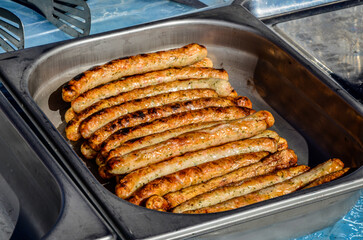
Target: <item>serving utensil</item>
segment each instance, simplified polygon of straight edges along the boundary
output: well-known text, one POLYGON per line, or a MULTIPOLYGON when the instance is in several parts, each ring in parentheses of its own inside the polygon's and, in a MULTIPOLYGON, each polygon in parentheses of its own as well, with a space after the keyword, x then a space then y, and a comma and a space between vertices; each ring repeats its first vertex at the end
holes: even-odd
POLYGON ((0 48, 4 49, 7 53, 8 52, 25 48, 24 47, 24 33, 22 21, 14 14, 8 10, 3 8, 0 8, 0 48))
POLYGON ((83 0, 12 0, 36 11, 46 17, 50 22, 56 26, 62 31, 73 37, 78 37, 85 36, 89 35, 91 18, 90 14, 90 10, 87 3, 83 0))

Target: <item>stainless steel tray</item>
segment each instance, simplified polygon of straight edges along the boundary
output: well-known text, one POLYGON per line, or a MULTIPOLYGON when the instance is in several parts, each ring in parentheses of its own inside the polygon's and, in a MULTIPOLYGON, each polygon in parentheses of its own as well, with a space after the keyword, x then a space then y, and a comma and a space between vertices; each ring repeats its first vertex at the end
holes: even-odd
POLYGON ((105 221, 97 212, 56 161, 30 130, 24 121, 7 100, 0 92, 0 148, 1 152, 0 183, 0 239, 88 239, 93 238, 114 239, 115 235, 105 221))
POLYGON ((236 239, 253 236, 254 239, 280 239, 298 236, 323 228, 335 222, 351 208, 359 196, 358 189, 363 187, 362 107, 347 100, 339 93, 339 89, 330 87, 330 79, 311 64, 252 15, 236 1, 230 6, 215 9, 126 29, 70 41, 38 47, 0 56, 0 72, 6 86, 33 123, 36 129, 46 140, 64 166, 73 173, 78 182, 99 207, 121 238, 148 239, 200 238, 217 239, 225 238, 236 239), (103 63, 118 57, 180 46, 194 41, 206 46, 216 67, 225 68, 229 73, 231 83, 239 94, 248 96, 253 103, 255 109, 265 109, 271 111, 276 119, 275 129, 288 140, 290 147, 296 151, 300 162, 313 166, 332 157, 338 157, 354 169, 350 174, 338 180, 312 189, 300 191, 286 196, 227 212, 201 215, 189 215, 158 212, 135 206, 117 197, 103 186, 95 175, 91 174, 92 165, 79 158, 74 148, 63 136, 64 125, 62 117, 68 106, 62 102, 60 93, 61 85, 77 74, 95 65, 103 63))

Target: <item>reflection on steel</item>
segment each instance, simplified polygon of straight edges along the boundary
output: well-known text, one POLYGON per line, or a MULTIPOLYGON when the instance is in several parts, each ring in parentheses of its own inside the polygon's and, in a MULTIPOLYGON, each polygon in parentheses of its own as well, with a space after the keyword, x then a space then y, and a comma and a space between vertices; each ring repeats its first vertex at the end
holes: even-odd
POLYGON ((341 0, 284 0, 278 0, 280 1, 272 0, 247 0, 243 5, 254 15, 259 18, 278 15, 283 13, 292 12, 312 7, 316 7, 316 6, 329 4, 337 2, 341 2, 341 0))
POLYGON ((289 41, 316 64, 338 81, 349 92, 362 102, 363 99, 363 69, 362 67, 363 61, 362 57, 363 53, 363 31, 362 27, 363 21, 362 17, 363 11, 363 5, 325 13, 317 15, 289 21, 277 24, 274 29, 282 35, 285 39, 289 41))

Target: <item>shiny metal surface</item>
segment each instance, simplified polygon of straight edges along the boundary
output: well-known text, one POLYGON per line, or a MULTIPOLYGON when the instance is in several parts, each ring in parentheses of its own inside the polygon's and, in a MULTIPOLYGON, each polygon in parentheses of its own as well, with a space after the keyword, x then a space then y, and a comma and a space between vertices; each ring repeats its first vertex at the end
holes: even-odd
POLYGON ((263 18, 275 16, 282 14, 284 14, 303 10, 318 6, 333 4, 339 2, 344 2, 344 0, 278 0, 280 1, 272 0, 246 0, 243 4, 253 15, 259 18, 263 18))
POLYGON ((151 239, 173 239, 194 237, 204 235, 210 239, 220 239, 228 235, 230 240, 253 235, 255 239, 274 239, 275 234, 266 234, 265 228, 275 233, 282 231, 285 238, 302 235, 326 226, 344 215, 359 197, 356 191, 363 186, 362 132, 363 120, 363 109, 349 104, 338 94, 338 90, 330 87, 328 78, 279 38, 245 9, 237 1, 235 5, 224 7, 156 23, 144 25, 97 36, 34 48, 11 54, 0 56, 0 72, 3 76, 7 87, 23 105, 23 109, 52 148, 57 149, 57 156, 78 175, 85 184, 85 190, 90 192, 120 235, 126 238, 151 239), (348 176, 323 186, 295 193, 279 198, 223 213, 199 215, 188 215, 157 212, 133 205, 115 196, 111 191, 107 190, 91 172, 92 166, 78 157, 76 150, 63 136, 64 123, 62 117, 68 105, 62 102, 60 93, 61 85, 80 72, 114 58, 180 46, 192 42, 197 42, 206 46, 216 68, 225 68, 229 74, 231 83, 239 94, 249 96, 256 109, 265 109, 271 111, 276 119, 275 129, 290 143, 290 147, 296 151, 300 162, 314 166, 330 157, 340 157, 346 165, 355 168, 348 176), (323 221, 315 216, 324 215, 328 210, 330 215, 323 221), (304 221, 312 224, 303 225, 304 221))
POLYGON ((0 235, 0 239, 10 239, 11 236, 15 228, 16 222, 18 218, 20 209, 19 202, 18 198, 7 183, 4 178, 0 175, 0 190, 1 188, 0 195, 0 230, 1 228, 0 235))
POLYGON ((0 239, 91 239, 113 239, 113 234, 88 201, 66 175, 53 158, 45 149, 36 137, 29 130, 21 118, 11 106, 0 92, 0 147, 1 151, 0 184, 0 239))
POLYGON ((316 15, 292 20, 275 24, 272 28, 295 47, 313 63, 319 67, 339 83, 356 98, 363 104, 363 32, 362 28, 363 22, 362 16, 363 12, 363 5, 359 5, 344 9, 337 10, 316 15))

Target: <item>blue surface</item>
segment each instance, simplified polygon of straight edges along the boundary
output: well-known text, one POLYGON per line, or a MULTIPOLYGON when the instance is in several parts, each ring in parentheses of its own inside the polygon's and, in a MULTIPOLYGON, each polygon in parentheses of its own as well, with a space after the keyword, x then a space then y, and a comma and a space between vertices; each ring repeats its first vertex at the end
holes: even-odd
MULTIPOLYGON (((91 34, 99 33, 136 25, 196 11, 200 11, 184 5, 168 1, 132 0, 109 0, 105 1, 93 0, 86 1, 90 7, 92 23, 91 30, 91 34)), ((70 39, 71 37, 60 31, 40 15, 35 12, 28 9, 9 0, 0 0, 0 7, 10 10, 20 18, 24 22, 25 38, 25 46, 26 48, 64 40, 70 39)), ((295 239, 300 240, 320 239, 324 240, 331 239, 344 240, 342 239, 354 240, 363 239, 363 189, 359 200, 350 212, 335 224, 327 228, 309 235, 295 239)), ((212 8, 228 4, 231 0, 201 0, 212 8)))
POLYGON ((324 240, 358 240, 363 239, 363 190, 361 190, 360 198, 352 209, 340 220, 332 226, 328 227, 324 229, 300 238, 296 238, 295 240, 317 240, 315 239, 324 240))

